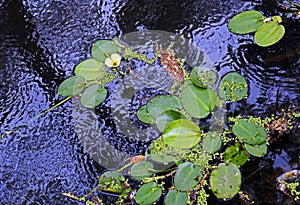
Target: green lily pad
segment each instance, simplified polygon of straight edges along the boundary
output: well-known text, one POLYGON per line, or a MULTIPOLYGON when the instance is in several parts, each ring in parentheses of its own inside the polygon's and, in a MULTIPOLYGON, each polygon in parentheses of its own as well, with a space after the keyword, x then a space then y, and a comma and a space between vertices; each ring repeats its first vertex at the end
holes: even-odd
POLYGON ((145 106, 140 107, 137 112, 137 116, 139 120, 147 124, 154 124, 155 122, 150 116, 147 110, 146 104, 145 106))
POLYGON ((250 139, 244 139, 244 142, 251 145, 256 145, 264 143, 266 140, 267 134, 265 130, 261 127, 256 125, 256 133, 254 138, 250 139))
POLYGON ((237 136, 241 138, 246 143, 253 145, 261 144, 265 142, 267 134, 263 128, 254 124, 254 123, 247 119, 240 119, 234 124, 233 129, 233 133, 237 136))
POLYGON ((232 102, 240 100, 248 96, 248 86, 246 80, 239 74, 235 72, 230 72, 223 77, 218 87, 219 95, 221 99, 225 99, 226 101, 230 101, 232 102))
POLYGON ((254 38, 255 42, 260 46, 265 47, 272 45, 279 41, 283 37, 285 33, 285 29, 284 26, 279 24, 275 21, 269 21, 258 28, 257 32, 255 33, 254 38))
POLYGON ((236 166, 241 166, 245 164, 248 160, 250 156, 245 150, 245 149, 240 150, 240 143, 236 143, 236 144, 231 146, 226 149, 224 159, 227 164, 232 163, 238 165, 236 166))
POLYGON ((85 78, 85 80, 96 80, 96 79, 101 77, 105 74, 104 69, 104 64, 95 60, 96 59, 88 59, 80 63, 75 67, 75 71, 74 71, 76 76, 81 76, 85 78))
POLYGON ((201 138, 200 129, 193 121, 185 119, 178 119, 168 124, 168 125, 165 129, 162 134, 163 138, 168 145, 172 147, 179 148, 191 148, 198 144, 201 138))
POLYGON ((142 205, 148 205, 153 203, 159 199, 162 193, 162 190, 160 186, 159 188, 155 182, 149 182, 140 187, 137 192, 135 196, 135 200, 137 204, 142 205))
POLYGON ((60 85, 58 89, 58 93, 62 96, 74 96, 78 94, 83 90, 85 86, 84 81, 85 83, 85 79, 83 77, 79 76, 73 76, 64 80, 60 85))
POLYGON ((262 25, 263 25, 265 17, 259 12, 254 10, 250 10, 238 14, 233 17, 230 21, 228 25, 229 30, 234 33, 241 34, 245 34, 249 33, 254 32, 262 25))
POLYGON ((105 59, 109 57, 110 57, 111 54, 119 52, 118 51, 118 46, 111 41, 107 40, 100 40, 96 42, 95 42, 92 46, 91 54, 93 58, 100 62, 105 62, 105 59))
POLYGON ((181 105, 180 99, 179 99, 176 97, 169 95, 159 95, 157 96, 156 96, 149 101, 146 106, 147 106, 147 112, 148 112, 150 117, 154 119, 155 119, 162 113, 168 110, 181 110, 182 106, 181 105))
POLYGON ((93 108, 103 102, 106 98, 107 94, 107 90, 100 84, 93 84, 84 90, 81 96, 80 101, 83 106, 89 108, 93 108))
POLYGON ((207 88, 208 89, 198 87, 194 85, 190 85, 183 89, 182 95, 181 97, 183 106, 188 113, 192 116, 196 118, 203 118, 207 116, 213 110, 215 106, 217 101, 217 97, 215 92, 211 89, 207 88))
POLYGON ((167 163, 174 162, 176 161, 176 157, 172 156, 173 155, 163 154, 165 155, 159 154, 151 154, 150 157, 153 161, 161 163, 167 163))
POLYGON ((237 194, 240 189, 241 183, 241 174, 239 169, 236 164, 231 164, 227 165, 224 163, 222 163, 218 165, 217 169, 213 170, 210 177, 210 186, 215 196, 221 199, 228 199, 233 197, 237 194))
POLYGON ((165 200, 165 205, 186 205, 188 200, 188 196, 186 192, 179 192, 174 190, 170 190, 167 194, 165 200))
POLYGON ((202 145, 204 150, 211 154, 212 154, 218 151, 220 148, 222 144, 222 141, 220 135, 219 137, 217 133, 208 133, 204 139, 202 145))
POLYGON ((200 181, 202 177, 201 167, 190 162, 186 162, 184 163, 179 165, 176 173, 174 179, 174 185, 177 190, 183 191, 187 191, 197 186, 197 185, 200 181))
POLYGON ((186 118, 181 113, 173 110, 169 110, 162 113, 157 117, 155 122, 157 127, 160 131, 164 131, 164 130, 170 122, 174 121, 174 120, 186 118))
POLYGON ((248 153, 252 155, 257 157, 261 157, 265 155, 267 152, 267 147, 266 143, 262 143, 264 144, 255 145, 245 144, 245 148, 248 153))
POLYGON ((240 137, 244 139, 250 139, 255 137, 256 133, 256 125, 249 120, 247 119, 240 119, 234 124, 233 128, 233 132, 235 135, 240 137))
POLYGON ((138 180, 141 180, 146 177, 150 177, 152 173, 151 173, 150 169, 153 169, 153 166, 151 162, 147 161, 143 160, 145 161, 141 161, 135 164, 131 167, 131 171, 130 172, 131 176, 138 180))
POLYGON ((192 82, 197 86, 203 88, 205 88, 213 86, 215 83, 217 78, 217 74, 212 70, 201 70, 201 68, 195 67, 191 72, 190 77, 192 82))

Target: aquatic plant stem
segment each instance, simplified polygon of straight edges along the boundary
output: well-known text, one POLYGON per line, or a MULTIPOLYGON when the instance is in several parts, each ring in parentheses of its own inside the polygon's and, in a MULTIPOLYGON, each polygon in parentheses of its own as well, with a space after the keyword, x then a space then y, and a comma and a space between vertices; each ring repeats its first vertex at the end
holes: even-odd
POLYGON ((153 181, 162 180, 173 175, 173 174, 177 172, 177 169, 176 169, 171 172, 167 174, 162 176, 158 176, 149 178, 145 178, 144 177, 143 182, 146 183, 153 181))
POLYGON ((130 163, 129 163, 117 170, 117 172, 120 172, 133 164, 131 161, 130 163))
POLYGON ((42 112, 38 115, 27 122, 28 123, 22 124, 16 127, 9 131, 5 132, 1 134, 1 138, 3 138, 7 135, 9 135, 18 130, 22 127, 26 126, 33 122, 35 120, 46 114, 52 110, 63 104, 72 98, 74 96, 69 96, 53 106, 43 112, 42 112))
POLYGON ((300 4, 298 4, 292 1, 288 0, 286 1, 288 2, 299 8, 300 8, 300 4))

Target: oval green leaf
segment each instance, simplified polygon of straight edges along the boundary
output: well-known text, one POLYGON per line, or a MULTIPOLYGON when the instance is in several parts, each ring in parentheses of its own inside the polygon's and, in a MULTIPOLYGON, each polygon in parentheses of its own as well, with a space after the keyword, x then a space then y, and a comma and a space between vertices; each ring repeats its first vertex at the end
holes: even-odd
POLYGON ((204 150, 211 154, 212 154, 218 151, 220 148, 222 144, 222 141, 220 135, 219 137, 217 133, 208 133, 204 139, 202 145, 204 150))
POLYGON ((74 71, 76 76, 81 76, 85 78, 85 80, 94 80, 104 75, 104 64, 97 61, 93 59, 88 59, 80 63, 75 67, 75 71, 74 71))
POLYGON ((145 106, 140 107, 137 112, 137 116, 139 120, 147 124, 154 124, 155 122, 150 116, 147 110, 146 104, 145 106))
POLYGON ((84 90, 81 96, 80 101, 83 106, 89 108, 93 108, 103 102, 106 98, 107 94, 107 90, 100 84, 93 84, 84 90))
POLYGON ((147 110, 151 118, 156 119, 159 115, 165 111, 170 110, 181 110, 182 107, 179 99, 176 97, 169 95, 160 95, 156 96, 149 101, 146 106, 147 106, 147 110))
POLYGON ((178 161, 175 159, 177 158, 171 155, 163 154, 165 155, 159 154, 151 154, 150 157, 153 161, 161 163, 168 163, 178 161))
POLYGON ((174 179, 174 185, 177 190, 183 191, 187 191, 197 186, 197 185, 200 181, 202 177, 201 167, 190 162, 186 162, 184 163, 179 165, 176 173, 174 179))
POLYGON ((226 101, 230 101, 232 102, 240 100, 246 97, 247 97, 248 90, 248 86, 246 80, 239 74, 235 72, 231 72, 231 73, 226 74, 222 79, 218 87, 219 95, 221 99, 225 99, 226 101))
POLYGON ((140 187, 135 196, 135 200, 137 204, 142 205, 148 205, 153 203, 159 199, 162 193, 162 190, 160 186, 159 188, 155 182, 149 182, 140 187))
POLYGON ((165 199, 165 205, 186 205, 188 200, 188 196, 186 192, 178 192, 174 190, 172 190, 168 192, 165 199))
POLYGON ((254 10, 250 10, 238 14, 233 17, 230 21, 228 25, 229 30, 234 33, 241 34, 245 34, 249 33, 254 32, 262 25, 263 25, 265 17, 259 12, 254 10))
POLYGON ((285 33, 285 29, 283 25, 279 25, 276 21, 270 21, 264 24, 260 27, 258 29, 254 36, 254 39, 256 43, 260 46, 265 47, 272 45, 279 41, 284 35, 285 33))
POLYGON ((105 62, 105 59, 109 57, 110 57, 111 54, 119 52, 118 51, 118 46, 113 43, 112 41, 106 40, 99 40, 92 45, 92 49, 91 54, 93 58, 100 62, 105 62))
POLYGON ((78 94, 83 90, 85 86, 84 81, 85 83, 85 79, 83 77, 77 76, 72 76, 72 77, 65 79, 60 85, 58 89, 58 93, 62 96, 74 96, 78 94))
POLYGON ((258 145, 264 143, 266 140, 267 134, 265 130, 261 127, 256 125, 255 137, 251 139, 244 139, 244 142, 251 145, 258 145))
POLYGON ((247 119, 240 119, 234 124, 233 129, 233 133, 237 136, 241 138, 246 143, 253 145, 261 144, 264 142, 265 142, 267 134, 263 128, 254 124, 254 123, 247 119))
POLYGON ((164 131, 164 130, 170 122, 174 121, 174 120, 186 118, 181 113, 173 110, 169 110, 162 113, 157 117, 155 122, 157 127, 160 131, 164 131))
POLYGON ((240 119, 234 124, 233 129, 233 133, 237 136, 242 138, 243 139, 250 139, 255 137, 256 133, 256 125, 249 120, 247 119, 240 119))
POLYGON ((172 147, 179 148, 191 148, 197 145, 201 138, 200 131, 200 129, 193 121, 185 119, 178 119, 168 124, 168 125, 165 129, 162 134, 163 138, 168 145, 172 147))
POLYGON ((262 143, 264 144, 256 145, 245 144, 245 148, 248 153, 252 155, 257 157, 261 157, 265 155, 267 152, 267 147, 266 143, 262 143))
POLYGON ((238 192, 240 190, 241 182, 241 174, 239 169, 236 164, 232 164, 226 165, 225 163, 222 163, 218 165, 217 169, 213 170, 210 177, 210 186, 215 196, 221 199, 226 199, 234 197, 238 192))
POLYGON ((143 160, 145 161, 141 161, 135 164, 131 167, 131 171, 130 172, 131 176, 138 180, 141 180, 146 177, 150 177, 151 173, 150 169, 153 169, 153 166, 151 162, 147 161, 143 160))
POLYGON ((182 95, 181 97, 183 106, 188 113, 192 116, 196 118, 203 118, 207 116, 213 110, 215 106, 217 101, 217 97, 215 92, 211 89, 205 89, 194 85, 190 85, 183 89, 182 95))

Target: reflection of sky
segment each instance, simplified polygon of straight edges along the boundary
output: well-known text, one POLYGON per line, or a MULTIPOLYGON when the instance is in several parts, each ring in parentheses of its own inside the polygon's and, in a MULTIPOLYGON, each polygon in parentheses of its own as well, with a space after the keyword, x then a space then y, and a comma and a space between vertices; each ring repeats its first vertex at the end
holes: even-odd
POLYGON ((288 162, 290 161, 290 157, 283 149, 281 154, 276 154, 273 166, 274 169, 279 168, 280 168, 285 172, 291 171, 291 167, 288 162))

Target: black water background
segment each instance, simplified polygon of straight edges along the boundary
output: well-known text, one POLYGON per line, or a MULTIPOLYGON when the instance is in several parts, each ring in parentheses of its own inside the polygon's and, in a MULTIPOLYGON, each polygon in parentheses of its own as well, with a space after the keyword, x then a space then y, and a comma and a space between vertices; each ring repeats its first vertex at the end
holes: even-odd
MULTIPOLYGON (((0 63, 1 67, 0 102, 0 112, 1 132, 7 131, 14 127, 27 122, 44 110, 55 104, 61 99, 57 94, 57 87, 66 77, 71 76, 75 65, 89 56, 90 45, 97 40, 105 38, 110 39, 116 36, 139 30, 154 29, 178 33, 192 40, 203 49, 212 60, 220 75, 234 70, 244 75, 251 87, 248 100, 231 105, 238 113, 262 116, 293 105, 299 108, 299 44, 299 20, 284 20, 289 29, 281 43, 263 50, 254 44, 251 35, 238 36, 229 32, 226 25, 231 17, 239 11, 255 7, 262 10, 267 14, 272 15, 272 3, 263 4, 259 1, 255 3, 235 0, 229 1, 214 0, 210 1, 89 1, 1 1, 0 18, 0 63)), ((76 195, 85 195, 97 182, 96 177, 104 171, 85 151, 74 130, 71 103, 67 103, 35 121, 28 126, 1 140, 0 175, 0 204, 79 204, 62 196, 62 192, 71 192, 76 195)), ((294 159, 299 153, 298 144, 286 147, 285 151, 277 148, 265 158, 275 160, 275 167, 281 167, 285 171, 299 168, 299 162, 294 159)), ((135 145, 131 150, 131 154, 140 153, 135 145)), ((257 195, 258 200, 264 197, 257 195)), ((122 147, 126 149, 126 142, 122 147)))

